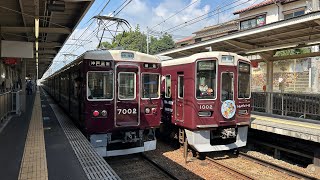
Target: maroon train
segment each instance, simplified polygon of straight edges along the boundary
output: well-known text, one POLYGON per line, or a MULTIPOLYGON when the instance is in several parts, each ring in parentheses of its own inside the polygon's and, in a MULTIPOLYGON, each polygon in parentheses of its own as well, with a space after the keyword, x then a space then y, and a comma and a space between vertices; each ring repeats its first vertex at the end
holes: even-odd
POLYGON ((178 137, 181 143, 187 142, 193 149, 199 152, 205 152, 227 150, 246 146, 248 126, 250 121, 251 102, 250 81, 250 61, 243 57, 233 53, 221 52, 205 52, 178 59, 168 60, 162 62, 162 87, 163 97, 162 124, 160 129, 161 134, 165 134, 178 137))
POLYGON ((44 82, 44 88, 63 108, 72 118, 86 135, 99 154, 105 157, 128 154, 153 150, 156 148, 155 128, 159 127, 161 115, 160 108, 161 104, 160 93, 161 62, 157 57, 133 51, 119 50, 96 50, 86 52, 76 60, 63 68, 49 77, 44 82))

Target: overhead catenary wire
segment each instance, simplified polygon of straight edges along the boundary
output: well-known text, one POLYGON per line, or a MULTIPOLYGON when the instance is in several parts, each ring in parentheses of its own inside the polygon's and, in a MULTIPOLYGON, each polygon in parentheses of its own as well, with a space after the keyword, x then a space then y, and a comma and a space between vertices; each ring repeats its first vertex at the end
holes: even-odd
MULTIPOLYGON (((206 19, 213 16, 217 14, 217 9, 214 10, 199 16, 192 19, 179 24, 173 27, 167 29, 163 32, 167 32, 169 33, 175 31, 175 29, 180 28, 182 25, 182 27, 186 27, 189 22, 194 22, 191 24, 197 23, 204 19, 206 19), (203 17, 204 17, 206 18, 201 19, 199 19, 203 17), (210 14, 214 13, 215 14, 211 15, 210 14), (205 17, 206 16, 209 15, 211 16, 205 17)), ((223 6, 218 9, 222 10, 221 9, 229 6, 238 2, 243 1, 241 0, 236 0, 236 1, 223 6)), ((239 5, 232 7, 226 10, 229 10, 233 8, 248 2, 253 0, 248 0, 244 2, 239 4, 239 5)), ((219 13, 221 12, 225 12, 223 11, 219 11, 219 13)))
MULTIPOLYGON (((174 32, 183 28, 187 26, 189 26, 193 24, 197 23, 211 17, 216 15, 218 13, 214 13, 216 14, 213 14, 207 17, 205 17, 201 19, 196 21, 189 24, 187 24, 183 26, 173 30, 169 31, 166 32, 169 33, 174 32)), ((219 12, 224 12, 226 11, 234 8, 244 4, 250 1, 251 1, 253 0, 248 0, 245 2, 243 2, 237 5, 224 10, 225 11, 221 11, 219 12)), ((255 2, 253 4, 257 2, 259 0, 255 0, 255 2)), ((224 24, 223 23, 221 24, 220 25, 220 26, 224 24)), ((237 0, 240 1, 242 0, 237 0)))
POLYGON ((200 0, 197 0, 189 4, 185 7, 182 9, 178 11, 174 14, 165 19, 156 25, 149 29, 151 29, 151 30, 165 22, 175 16, 183 11, 189 7, 194 4, 198 1, 200 0))
MULTIPOLYGON (((111 15, 113 16, 117 16, 125 7, 129 5, 132 0, 128 0, 124 1, 117 9, 115 9, 111 15), (116 11, 119 10, 118 12, 116 11)), ((68 52, 73 53, 79 49, 80 48, 85 48, 81 45, 83 45, 83 43, 79 43, 81 44, 77 46, 70 46, 67 50, 68 52)), ((94 37, 97 32, 98 34, 99 29, 98 28, 100 27, 96 27, 85 39, 86 40, 90 39, 94 37)), ((78 39, 81 39, 86 32, 87 32, 89 28, 93 23, 94 21, 91 22, 91 23, 86 29, 80 36, 78 39)), ((100 11, 99 16, 102 13, 104 8, 100 11)), ((111 26, 115 24, 110 24, 112 25, 108 25, 111 26)), ((77 41, 74 43, 77 44, 77 41)), ((110 22, 109 20, 108 24, 110 22)))
MULTIPOLYGON (((191 3, 185 7, 174 14, 168 17, 168 18, 161 22, 156 25, 148 30, 148 33, 153 35, 157 37, 162 37, 164 33, 163 31, 157 32, 159 31, 153 30, 156 26, 157 26, 163 23, 169 19, 173 17, 178 14, 192 5, 198 1, 193 1, 195 2, 191 3), (159 35, 155 35, 149 32, 153 32, 153 31, 157 34, 161 34, 159 35)), ((178 37, 182 38, 189 37, 191 36, 187 36, 172 34, 173 33, 169 34, 173 37, 177 37, 180 38, 178 37)), ((216 11, 215 9, 214 11, 212 11, 208 13, 205 14, 205 15, 213 12, 216 11)), ((201 16, 203 16, 202 14, 201 16)))
MULTIPOLYGON (((119 7, 115 9, 112 14, 114 15, 112 16, 116 16, 121 10, 128 5, 132 0, 128 0, 124 1, 120 6, 117 6, 119 7), (120 10, 119 11, 119 12, 116 13, 117 10, 121 8, 121 7, 123 8, 120 10)), ((87 36, 87 40, 88 39, 92 38, 95 33, 97 33, 96 31, 98 27, 95 27, 97 28, 93 30, 92 33, 87 36)), ((79 38, 80 40, 85 33, 86 33, 89 28, 87 28, 82 34, 79 38)), ((74 52, 78 49, 76 48, 70 49, 73 47, 69 47, 71 48, 67 49, 73 52, 74 52)), ((99 14, 100 15, 103 11, 105 9, 102 9, 99 14)), ((92 22, 90 25, 91 25, 95 22, 93 21, 92 22)), ((75 43, 77 43, 76 41, 75 43)), ((92 19, 93 20, 93 17, 92 19)))
MULTIPOLYGON (((113 16, 117 16, 126 6, 130 4, 132 0, 127 0, 119 6, 115 11, 112 12, 116 14, 113 14, 113 16), (117 13, 116 10, 118 9, 120 9, 117 13)), ((88 37, 91 38, 95 35, 92 34, 98 33, 99 29, 98 30, 99 26, 98 26, 88 37)), ((76 51, 77 49, 77 48, 73 50, 72 53, 76 51)), ((111 21, 109 21, 105 24, 108 25, 108 23, 111 21)), ((108 26, 112 26, 113 24, 117 24, 115 23, 112 24, 108 26)))

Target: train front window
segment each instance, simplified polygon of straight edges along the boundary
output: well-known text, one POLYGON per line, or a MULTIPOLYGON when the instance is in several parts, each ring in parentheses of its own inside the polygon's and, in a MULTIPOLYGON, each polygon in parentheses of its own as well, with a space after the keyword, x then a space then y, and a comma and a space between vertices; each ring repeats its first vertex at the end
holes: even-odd
POLYGON ((229 72, 224 72, 222 73, 221 82, 221 101, 232 100, 233 100, 234 88, 234 74, 229 72))
POLYGON ((135 73, 124 72, 120 72, 119 74, 118 85, 118 96, 120 100, 124 100, 135 99, 136 85, 136 78, 135 73))
POLYGON ((216 61, 208 60, 204 61, 198 61, 197 64, 196 84, 196 98, 199 99, 215 99, 216 97, 216 91, 215 93, 216 87, 216 61))
POLYGON ((113 86, 114 88, 113 81, 113 73, 111 72, 88 72, 87 87, 87 96, 88 100, 96 99, 103 100, 108 100, 113 99, 113 86))
POLYGON ((238 80, 238 98, 250 98, 250 64, 242 62, 239 62, 238 71, 239 71, 238 80))
POLYGON ((159 74, 143 74, 142 77, 142 98, 158 98, 160 97, 159 88, 159 74))

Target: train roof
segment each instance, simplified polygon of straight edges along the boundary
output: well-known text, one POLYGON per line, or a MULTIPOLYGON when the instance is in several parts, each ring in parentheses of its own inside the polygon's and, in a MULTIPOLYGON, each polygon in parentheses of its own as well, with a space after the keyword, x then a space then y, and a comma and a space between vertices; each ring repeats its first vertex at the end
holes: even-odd
POLYGON ((130 61, 134 62, 137 61, 142 62, 161 63, 161 59, 160 58, 156 56, 129 50, 91 50, 93 51, 88 51, 86 52, 82 55, 83 59, 102 60, 109 60, 126 61, 130 61), (135 54, 133 59, 125 59, 121 57, 121 54, 127 52, 135 54))
POLYGON ((100 60, 107 60, 128 61, 137 62, 135 61, 144 62, 157 63, 161 63, 161 57, 159 56, 151 55, 138 52, 129 50, 90 50, 85 52, 77 58, 77 59, 66 65, 62 68, 45 79, 49 79, 54 76, 80 63, 83 59, 100 60), (128 52, 133 53, 135 58, 133 59, 125 59, 121 58, 121 53, 123 52, 128 52))
POLYGON ((221 56, 224 55, 231 55, 235 57, 235 63, 237 63, 238 59, 239 59, 250 62, 251 61, 242 56, 238 55, 234 53, 218 51, 214 51, 210 52, 207 52, 197 53, 190 56, 174 59, 170 60, 162 61, 162 66, 168 66, 177 65, 186 64, 194 62, 199 59, 214 58, 222 59, 221 58, 221 56))

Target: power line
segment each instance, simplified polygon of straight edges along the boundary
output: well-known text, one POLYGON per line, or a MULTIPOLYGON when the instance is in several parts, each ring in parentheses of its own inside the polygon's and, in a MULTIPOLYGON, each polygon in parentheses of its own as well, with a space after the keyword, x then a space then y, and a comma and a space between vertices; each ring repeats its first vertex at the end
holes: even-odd
MULTIPOLYGON (((181 26, 186 27, 187 22, 188 23, 192 21, 200 22, 197 20, 203 17, 213 13, 217 11, 217 9, 214 10, 199 16, 190 20, 186 21, 183 23, 177 25, 166 30, 164 31, 169 32, 173 32, 169 30, 171 30, 181 26), (183 26, 184 24, 185 26, 183 26)), ((224 7, 225 7, 229 6, 238 2, 242 0, 238 0, 234 2, 233 2, 223 6, 223 7, 220 7, 220 9, 224 7)), ((249 0, 244 3, 246 3, 252 0, 249 0)), ((216 13, 214 14, 213 15, 214 15, 218 14, 216 13)), ((212 17, 212 15, 210 16, 208 17, 212 17)), ((208 18, 207 16, 206 18, 208 18)))
POLYGON ((149 29, 153 29, 158 26, 165 22, 169 19, 170 19, 175 16, 189 7, 194 4, 198 1, 200 0, 198 0, 194 1, 193 3, 191 3, 185 7, 174 14, 164 20, 151 28, 149 29))
MULTIPOLYGON (((80 36, 76 42, 75 41, 75 45, 71 46, 66 50, 69 51, 72 53, 73 53, 79 49, 80 48, 84 48, 83 45, 83 43, 79 43, 81 44, 79 45, 76 44, 83 36, 89 29, 89 28, 93 23, 94 21, 91 22, 91 23, 86 29, 80 36), (78 46, 75 46, 76 45, 78 46)), ((118 8, 113 11, 113 16, 117 16, 124 8, 130 4, 132 0, 127 0, 123 2, 118 8), (119 8, 120 10, 117 13, 117 11, 119 8)), ((95 33, 99 33, 99 26, 98 26, 83 40, 81 41, 84 42, 86 40, 88 40, 94 37, 95 33)), ((99 14, 101 14, 106 6, 109 2, 109 0, 104 7, 100 12, 99 14)), ((110 25, 109 26, 115 25, 114 24, 114 23, 110 25)), ((110 21, 106 23, 108 24, 110 21)))
MULTIPOLYGON (((167 30, 165 30, 169 33, 179 30, 187 26, 189 26, 193 24, 197 23, 204 20, 216 15, 217 13, 218 15, 218 12, 215 13, 207 17, 205 17, 196 21, 193 20, 195 19, 189 20, 194 22, 192 22, 188 24, 187 24, 188 22, 183 23, 185 24, 180 24, 174 27, 167 30), (181 27, 178 27, 182 25, 185 25, 181 27), (167 31, 170 30, 172 31, 167 31), (174 30, 171 30, 172 29, 174 30)), ((246 1, 237 5, 224 10, 225 11, 220 11, 219 13, 224 12, 226 11, 234 8, 244 4, 252 0, 247 0, 249 1, 246 1)), ((257 0, 254 2, 255 4, 257 0)), ((236 1, 238 2, 241 0, 236 1)))

